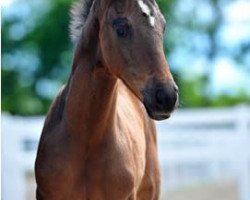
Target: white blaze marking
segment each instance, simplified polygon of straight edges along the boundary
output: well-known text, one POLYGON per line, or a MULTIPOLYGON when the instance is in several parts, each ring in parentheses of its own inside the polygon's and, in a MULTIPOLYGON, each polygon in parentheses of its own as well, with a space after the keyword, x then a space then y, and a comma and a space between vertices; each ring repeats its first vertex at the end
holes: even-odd
POLYGON ((150 16, 150 10, 148 6, 141 0, 138 0, 138 3, 143 13, 148 14, 146 15, 150 16))
POLYGON ((149 22, 152 27, 154 27, 155 23, 155 17, 150 14, 150 10, 147 4, 144 3, 143 0, 138 0, 138 4, 144 14, 145 13, 149 18, 149 22))
POLYGON ((155 24, 155 17, 151 16, 150 15, 149 19, 150 24, 153 28, 155 24))

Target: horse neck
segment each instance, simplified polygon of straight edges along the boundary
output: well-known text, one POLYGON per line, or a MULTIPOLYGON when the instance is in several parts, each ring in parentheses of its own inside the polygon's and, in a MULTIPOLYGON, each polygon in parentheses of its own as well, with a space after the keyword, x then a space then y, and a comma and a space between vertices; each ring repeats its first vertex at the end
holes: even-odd
POLYGON ((65 111, 65 120, 72 134, 79 134, 85 137, 85 141, 90 134, 92 136, 97 135, 101 138, 101 134, 113 124, 116 109, 117 89, 117 79, 111 76, 102 68, 94 68, 86 67, 87 63, 81 62, 75 69, 70 79, 69 85, 69 89, 68 94, 66 98, 65 111))

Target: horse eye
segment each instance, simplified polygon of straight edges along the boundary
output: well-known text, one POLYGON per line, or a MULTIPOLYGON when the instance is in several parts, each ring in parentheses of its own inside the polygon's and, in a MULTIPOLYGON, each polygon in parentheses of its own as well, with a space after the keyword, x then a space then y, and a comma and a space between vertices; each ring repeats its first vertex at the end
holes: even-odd
POLYGON ((116 33, 117 33, 118 37, 124 38, 128 36, 129 32, 129 28, 128 21, 126 18, 118 18, 114 20, 112 24, 114 29, 115 29, 116 33))
POLYGON ((123 38, 127 37, 128 33, 126 29, 126 27, 121 26, 116 28, 116 32, 119 37, 123 37, 123 38))

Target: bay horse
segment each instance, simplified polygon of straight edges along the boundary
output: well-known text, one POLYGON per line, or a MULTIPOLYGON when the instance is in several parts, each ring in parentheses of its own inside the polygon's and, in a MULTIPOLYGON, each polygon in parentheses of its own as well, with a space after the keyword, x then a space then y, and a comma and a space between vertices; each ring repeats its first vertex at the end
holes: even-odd
POLYGON ((177 105, 178 99, 178 90, 170 72, 163 50, 163 38, 165 26, 165 20, 154 0, 81 0, 72 8, 71 34, 76 46, 71 73, 67 83, 59 93, 52 105, 46 119, 39 144, 35 167, 35 173, 37 185, 36 199, 41 200, 159 200, 160 184, 160 176, 157 152, 156 130, 153 120, 162 120, 168 118, 177 105))

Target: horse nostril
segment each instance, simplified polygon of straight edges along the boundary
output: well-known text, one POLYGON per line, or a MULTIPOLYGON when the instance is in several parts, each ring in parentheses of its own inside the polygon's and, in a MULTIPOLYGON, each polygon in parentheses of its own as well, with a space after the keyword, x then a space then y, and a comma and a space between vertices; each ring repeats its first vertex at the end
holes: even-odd
POLYGON ((160 109, 166 110, 168 111, 172 111, 174 108, 177 100, 178 92, 178 88, 176 86, 176 89, 177 91, 174 91, 170 92, 167 90, 160 89, 156 90, 155 97, 156 104, 159 110, 160 109))

